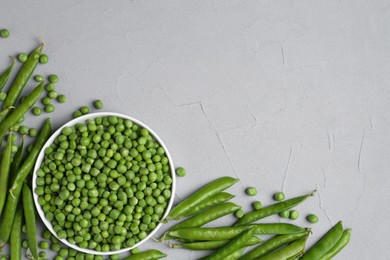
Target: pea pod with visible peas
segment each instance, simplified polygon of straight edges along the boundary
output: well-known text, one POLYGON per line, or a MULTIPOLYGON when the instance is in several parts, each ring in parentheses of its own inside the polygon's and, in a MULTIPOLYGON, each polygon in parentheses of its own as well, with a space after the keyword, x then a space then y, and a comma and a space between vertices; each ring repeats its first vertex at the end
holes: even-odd
MULTIPOLYGON (((172 248, 183 248, 193 250, 211 250, 219 248, 225 245, 231 241, 229 240, 216 240, 214 241, 204 241, 194 242, 179 244, 170 244, 168 245, 172 248)), ((261 239, 254 236, 253 236, 246 242, 245 246, 253 246, 263 241, 261 239)))
POLYGON ((167 256, 167 255, 160 251, 151 249, 153 250, 150 250, 146 251, 131 255, 123 259, 124 260, 153 260, 163 258, 167 256))
POLYGON ((35 103, 39 98, 43 90, 44 85, 45 84, 41 83, 31 91, 29 95, 25 97, 23 102, 12 111, 0 124, 0 138, 14 125, 21 119, 24 115, 35 103))
POLYGON ((229 193, 224 192, 220 192, 203 202, 201 202, 194 207, 191 211, 186 212, 186 214, 182 216, 185 217, 187 217, 195 214, 207 208, 223 203, 230 200, 236 196, 229 193))
POLYGON ((329 230, 317 243, 313 246, 302 256, 301 260, 306 260, 319 259, 323 256, 330 250, 334 247, 341 237, 343 233, 343 228, 342 223, 340 220, 336 225, 329 230))
POLYGON ((292 234, 282 235, 278 235, 269 239, 257 247, 246 253, 238 259, 241 260, 248 260, 255 259, 259 257, 263 256, 272 251, 284 245, 292 242, 302 238, 308 235, 310 233, 308 232, 301 232, 303 233, 292 234))
POLYGON ((9 78, 14 66, 16 62, 16 58, 15 60, 14 58, 11 64, 0 76, 0 91, 1 91, 7 82, 9 78))
POLYGON ((177 220, 183 217, 187 212, 191 212, 200 202, 204 203, 207 199, 228 188, 237 182, 239 180, 231 177, 226 176, 215 180, 209 183, 197 191, 177 205, 172 209, 166 218, 166 220, 177 220))
POLYGON ((0 168, 0 217, 6 201, 6 200, 8 188, 10 168, 12 155, 12 140, 13 136, 12 132, 8 135, 7 142, 7 143, 4 149, 3 153, 1 157, 0 168))
MULTIPOLYGON (((264 260, 273 260, 277 259, 280 260, 295 259, 299 256, 303 254, 305 247, 307 237, 306 237, 295 241, 285 247, 282 248, 272 252, 264 256, 255 259, 264 260)), ((314 258, 312 259, 316 259, 318 258, 314 258)))
POLYGON ((177 230, 182 228, 193 227, 199 227, 223 216, 225 216, 234 212, 241 208, 241 207, 231 202, 227 202, 216 206, 202 212, 188 219, 173 226, 170 230, 177 230))
POLYGON ((18 170, 15 178, 10 190, 10 194, 8 195, 5 207, 4 212, 0 221, 0 249, 8 242, 11 230, 11 224, 14 218, 24 180, 25 180, 32 170, 39 153, 45 143, 51 134, 51 126, 50 119, 46 119, 42 128, 39 135, 36 140, 31 151, 18 170))
POLYGON ((335 256, 349 243, 350 239, 351 229, 348 229, 344 231, 341 237, 337 242, 326 254, 322 256, 320 260, 330 260, 335 256))
POLYGON ((23 211, 21 205, 17 208, 17 209, 13 223, 10 223, 11 229, 12 229, 11 233, 10 244, 10 260, 21 260, 22 258, 22 231, 23 211))
POLYGON ((27 232, 27 236, 29 248, 32 256, 34 260, 38 260, 38 253, 37 236, 36 227, 35 210, 33 198, 31 190, 28 186, 29 185, 25 182, 23 185, 22 196, 23 194, 23 209, 24 213, 27 232))
POLYGON ((3 109, 5 109, 9 107, 14 106, 21 93, 34 71, 37 65, 38 65, 39 57, 42 51, 43 46, 43 42, 38 48, 31 52, 27 60, 23 65, 17 75, 12 84, 10 88, 7 96, 3 104, 3 109))
POLYGON ((297 197, 291 199, 276 203, 266 207, 262 208, 259 210, 253 211, 246 214, 234 224, 235 226, 240 225, 249 224, 274 214, 277 214, 283 211, 285 211, 292 208, 296 206, 308 198, 314 195, 315 191, 311 193, 303 196, 297 197))

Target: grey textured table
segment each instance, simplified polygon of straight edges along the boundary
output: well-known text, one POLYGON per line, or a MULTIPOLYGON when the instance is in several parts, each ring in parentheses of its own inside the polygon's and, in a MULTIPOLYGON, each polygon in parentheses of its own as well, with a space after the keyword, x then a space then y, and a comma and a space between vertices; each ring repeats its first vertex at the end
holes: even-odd
MULTIPOLYGON (((49 65, 38 67, 38 72, 44 74, 55 72, 60 76, 59 90, 68 95, 68 105, 59 105, 52 118, 55 126, 59 126, 71 118, 70 114, 81 105, 88 104, 95 98, 101 98, 105 104, 105 110, 128 114, 145 122, 158 132, 168 146, 176 164, 188 168, 188 177, 177 179, 177 199, 179 200, 204 183, 223 175, 239 176, 241 183, 229 190, 239 196, 234 200, 248 210, 254 198, 243 195, 244 186, 255 186, 260 190, 256 198, 270 204, 273 192, 282 190, 290 197, 318 189, 318 195, 298 208, 302 217, 294 223, 309 225, 303 218, 307 213, 314 212, 320 217, 320 222, 314 226, 309 245, 341 218, 345 226, 353 228, 352 242, 336 259, 388 259, 390 221, 385 213, 390 195, 390 116, 390 73, 390 1, 337 0, 321 1, 110 1, 10 1, 0 0, 0 27, 10 28, 10 39, 0 39, 0 67, 5 68, 8 56, 30 50, 39 43, 40 37, 46 44, 45 51, 50 57, 49 65)), ((194 259, 201 254, 182 250, 173 250, 150 241, 140 249, 158 248, 170 254, 168 259, 194 259)), ((275 217, 269 220, 285 221, 275 217)), ((223 222, 229 223, 233 220, 227 218, 223 222)), ((29 119, 31 125, 37 123, 29 119)))

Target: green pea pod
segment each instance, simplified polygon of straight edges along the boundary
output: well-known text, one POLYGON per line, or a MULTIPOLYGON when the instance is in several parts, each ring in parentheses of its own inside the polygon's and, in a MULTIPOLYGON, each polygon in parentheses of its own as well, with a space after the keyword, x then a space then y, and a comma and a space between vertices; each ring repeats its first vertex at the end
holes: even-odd
POLYGON ((216 206, 202 212, 177 224, 173 226, 170 230, 175 230, 183 228, 192 227, 199 227, 223 216, 225 216, 234 212, 240 209, 241 207, 231 202, 227 202, 216 206))
POLYGON ((165 257, 168 256, 160 251, 152 249, 153 250, 150 250, 146 251, 131 255, 123 259, 124 260, 151 260, 160 259, 165 257))
POLYGON ((224 259, 225 260, 235 260, 239 258, 244 252, 246 248, 247 247, 242 247, 244 248, 241 248, 235 251, 224 259))
POLYGON ((44 83, 42 82, 36 87, 35 87, 33 91, 31 91, 29 95, 24 98, 23 102, 12 111, 0 124, 0 138, 15 124, 17 123, 19 119, 23 117, 26 112, 34 105, 41 95, 43 91, 44 87, 44 83))
POLYGON ((9 78, 14 66, 16 62, 16 59, 14 58, 11 64, 0 76, 0 91, 1 91, 7 82, 9 78))
MULTIPOLYGON (((286 260, 290 258, 294 259, 296 257, 301 255, 305 248, 306 241, 307 237, 300 239, 293 242, 285 247, 282 248, 272 252, 264 256, 255 259, 262 260, 276 260, 274 259, 282 260, 286 260)), ((313 258, 312 260, 316 259, 317 258, 313 258)))
POLYGON ((341 237, 343 233, 343 228, 342 223, 340 220, 336 225, 329 230, 322 238, 303 255, 301 259, 306 260, 319 259, 335 246, 341 237))
POLYGON ((10 166, 11 162, 12 154, 12 136, 13 136, 12 132, 8 135, 7 142, 7 143, 4 149, 4 151, 1 157, 0 166, 0 217, 4 207, 7 195, 9 179, 10 166))
POLYGON ((262 224, 258 224, 227 227, 205 228, 195 227, 185 228, 177 230, 167 232, 166 236, 184 239, 191 240, 199 241, 218 240, 227 240, 231 239, 235 237, 244 231, 252 227, 255 229, 255 234, 262 235, 285 234, 298 234, 307 231, 307 229, 292 224, 284 223, 266 223, 262 224))
MULTIPOLYGON (((172 248, 182 248, 192 250, 210 250, 217 249, 225 245, 231 241, 229 240, 217 240, 215 241, 203 241, 187 243, 179 244, 170 244, 168 245, 172 248)), ((244 246, 252 246, 262 242, 262 240, 254 236, 252 236, 247 242, 244 246)))
POLYGON ((9 107, 14 106, 22 91, 29 80, 35 69, 38 64, 40 55, 42 51, 43 46, 43 42, 38 48, 31 52, 26 62, 22 66, 12 84, 8 92, 8 94, 3 104, 3 110, 9 107))
POLYGON ((191 216, 207 208, 226 202, 230 200, 235 197, 235 196, 229 193, 224 192, 220 192, 215 195, 205 200, 198 203, 191 211, 187 211, 182 217, 186 217, 191 216))
POLYGON ((15 178, 17 172, 21 164, 23 156, 24 146, 24 140, 25 136, 22 136, 22 140, 17 152, 14 156, 14 158, 13 158, 10 170, 11 182, 10 180, 9 184, 10 186, 13 182, 15 178))
POLYGON ((352 229, 348 229, 344 231, 341 237, 333 247, 326 253, 322 256, 320 260, 330 260, 340 252, 349 242, 352 229))
POLYGON ((263 256, 272 251, 282 246, 297 240, 306 236, 310 233, 308 232, 301 232, 303 233, 292 234, 282 235, 278 235, 266 241, 257 247, 246 253, 241 257, 240 256, 239 260, 248 260, 255 259, 259 257, 263 256))
POLYGON ((250 228, 239 235, 233 239, 227 244, 212 254, 201 259, 214 260, 220 260, 224 259, 237 250, 244 247, 247 242, 253 235, 255 231, 255 229, 254 228, 250 228))
POLYGON ((8 107, 8 108, 0 112, 0 123, 5 119, 12 109, 14 109, 14 107, 8 107))
POLYGON ((253 211, 244 215, 244 216, 235 223, 235 226, 240 225, 249 224, 274 214, 277 214, 281 212, 292 208, 298 205, 308 198, 314 195, 315 191, 314 192, 303 196, 297 197, 277 203, 271 205, 260 209, 260 210, 253 211))
POLYGON ((17 173, 14 181, 10 189, 10 193, 7 197, 4 212, 0 221, 0 249, 8 242, 11 230, 11 224, 14 218, 20 195, 22 189, 23 183, 27 176, 29 175, 33 168, 40 151, 47 140, 51 134, 51 127, 50 118, 46 119, 42 128, 35 142, 31 151, 20 167, 17 173))
POLYGON ((34 260, 38 260, 38 255, 37 234, 36 227, 35 210, 32 192, 27 183, 25 182, 23 185, 22 196, 23 194, 23 205, 24 213, 27 232, 28 243, 31 254, 34 260))
POLYGON ((21 205, 17 208, 17 209, 13 223, 9 223, 12 229, 11 233, 10 246, 10 260, 21 260, 22 258, 22 246, 21 248, 22 240, 22 229, 23 213, 21 205))
POLYGON ((199 203, 207 199, 228 188, 237 182, 239 180, 228 176, 224 176, 209 183, 197 191, 177 205, 172 209, 166 218, 166 220, 179 219, 187 213, 185 212, 191 212, 197 205, 199 203))

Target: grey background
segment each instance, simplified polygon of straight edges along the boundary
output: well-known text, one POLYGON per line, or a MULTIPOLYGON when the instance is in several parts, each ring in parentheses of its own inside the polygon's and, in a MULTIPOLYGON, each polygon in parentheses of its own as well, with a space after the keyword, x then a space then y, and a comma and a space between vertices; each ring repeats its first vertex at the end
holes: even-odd
MULTIPOLYGON (((228 191, 238 195, 234 201, 249 211, 251 202, 256 199, 270 204, 273 192, 283 190, 288 197, 299 195, 318 189, 318 195, 298 207, 301 217, 293 223, 310 226, 304 219, 305 214, 315 212, 321 221, 313 227, 313 234, 307 244, 311 244, 340 219, 353 230, 351 243, 336 259, 388 259, 388 247, 390 227, 388 212, 390 155, 389 80, 390 50, 390 1, 341 0, 206 1, 8 1, 0 0, 0 27, 10 28, 10 39, 0 39, 0 69, 9 63, 8 56, 33 49, 41 39, 46 43, 45 52, 51 57, 48 65, 38 67, 37 72, 43 74, 56 73, 61 77, 56 89, 69 97, 67 105, 58 105, 52 119, 56 128, 69 120, 73 111, 97 98, 101 98, 105 104, 105 111, 121 112, 136 117, 152 127, 166 143, 177 165, 187 167, 188 177, 177 179, 177 201, 191 193, 196 188, 215 178, 225 175, 240 177, 241 182, 228 191), (243 191, 246 186, 256 186, 259 192, 255 198, 246 196, 243 191)), ((194 259, 202 254, 181 250, 173 250, 150 241, 140 248, 158 248, 170 254, 168 259, 194 259)), ((30 118, 26 121, 33 126, 38 126, 42 119, 30 118)), ((233 218, 224 218, 223 223, 232 223, 233 218)), ((286 221, 272 216, 269 221, 286 221)), ((27 89, 35 84, 31 81, 27 89)))

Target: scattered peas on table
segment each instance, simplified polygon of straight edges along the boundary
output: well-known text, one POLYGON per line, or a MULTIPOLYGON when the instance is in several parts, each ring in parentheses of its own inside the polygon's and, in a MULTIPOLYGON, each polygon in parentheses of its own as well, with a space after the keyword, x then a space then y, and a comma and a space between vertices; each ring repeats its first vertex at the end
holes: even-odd
POLYGON ((43 82, 43 80, 44 80, 42 75, 35 75, 34 78, 35 81, 38 82, 43 82))
POLYGON ((3 38, 8 38, 10 34, 8 29, 1 29, 0 32, 0 37, 3 38))
POLYGON ((59 80, 59 79, 58 75, 54 74, 50 74, 52 75, 49 75, 48 79, 50 83, 54 84, 58 82, 59 80))
POLYGON ((307 221, 313 224, 318 222, 319 219, 318 218, 315 214, 309 214, 309 216, 308 214, 306 218, 307 220, 307 221))
POLYGON ((22 63, 26 62, 28 58, 28 55, 25 53, 22 53, 18 54, 18 60, 22 63))
POLYGON ((39 58, 39 62, 42 64, 44 64, 48 63, 49 59, 48 55, 46 54, 41 54, 39 58))
POLYGON ((299 216, 299 212, 295 210, 291 210, 289 214, 289 218, 292 220, 296 220, 299 216))
POLYGON ((39 107, 35 107, 32 109, 32 113, 37 116, 41 115, 42 111, 43 110, 39 107))
POLYGON ((254 196, 257 195, 257 189, 253 187, 248 187, 246 190, 246 194, 250 196, 254 196))
POLYGON ((279 192, 275 193, 273 197, 275 201, 283 201, 285 198, 285 194, 282 192, 279 192))
POLYGON ((95 109, 102 109, 103 107, 103 102, 100 100, 96 100, 93 102, 95 109))
POLYGON ((65 103, 67 99, 65 95, 62 94, 57 96, 57 101, 60 103, 65 103))
POLYGON ((47 84, 46 83, 45 88, 46 92, 50 92, 55 90, 55 85, 51 82, 47 84))
POLYGON ((252 206, 254 210, 260 210, 262 207, 262 203, 260 201, 256 201, 252 203, 252 206))
POLYGON ((186 174, 186 170, 182 167, 178 167, 176 170, 176 174, 181 177, 185 176, 186 174))

